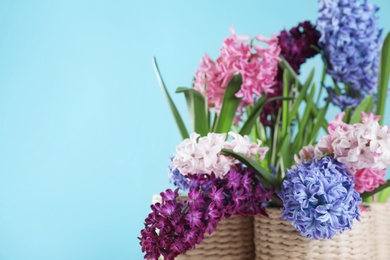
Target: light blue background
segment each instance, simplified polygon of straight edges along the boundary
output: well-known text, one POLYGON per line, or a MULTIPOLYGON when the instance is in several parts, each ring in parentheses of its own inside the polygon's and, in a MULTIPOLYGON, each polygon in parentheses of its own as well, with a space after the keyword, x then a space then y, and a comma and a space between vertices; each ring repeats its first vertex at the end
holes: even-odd
MULTIPOLYGON (((181 140, 153 71, 152 56, 157 56, 161 70, 171 93, 179 86, 188 86, 204 52, 216 58, 223 39, 229 35, 228 27, 234 25, 238 34, 269 36, 306 19, 316 20, 317 1, 298 0, 244 1, 178 1, 0 1, 0 260, 28 260, 143 259, 137 237, 147 215, 152 195, 172 186, 167 181, 166 167, 175 147, 181 140)), ((390 0, 375 0, 381 8, 379 22, 386 32, 390 30, 390 0)), ((186 113, 183 96, 172 94, 184 117, 186 113)), ((389 124, 390 110, 390 101, 387 105, 387 124, 389 124)))

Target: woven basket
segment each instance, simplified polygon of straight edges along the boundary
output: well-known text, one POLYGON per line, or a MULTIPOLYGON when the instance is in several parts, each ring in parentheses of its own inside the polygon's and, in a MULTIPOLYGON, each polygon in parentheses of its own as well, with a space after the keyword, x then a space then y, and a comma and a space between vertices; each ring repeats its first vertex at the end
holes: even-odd
POLYGON ((389 237, 390 231, 390 202, 385 203, 371 203, 370 205, 372 212, 372 216, 374 244, 374 248, 376 259, 380 260, 381 259, 390 259, 390 235, 389 237))
MULTIPOLYGON (((322 260, 337 259, 349 260, 356 259, 374 259, 375 254, 373 249, 372 232, 373 226, 370 221, 371 219, 371 212, 367 211, 362 213, 360 218, 361 222, 355 220, 352 230, 346 230, 343 234, 338 234, 332 239, 316 240, 302 237, 289 222, 281 219, 281 210, 277 208, 267 208, 268 217, 258 215, 254 219, 254 236, 255 242, 256 260, 262 260, 275 259, 279 260, 288 259, 311 260, 324 259, 322 260)), ((390 259, 390 258, 380 258, 383 259, 390 259)))
MULTIPOLYGON (((254 260, 254 252, 253 227, 253 217, 246 217, 234 216, 227 219, 223 219, 218 225, 211 235, 206 234, 204 239, 201 244, 197 245, 195 249, 190 250, 185 254, 179 256, 175 259, 182 260, 201 260, 205 259, 218 260, 254 260)), ((153 203, 162 201, 158 194, 153 197, 153 203)), ((185 196, 180 196, 178 201, 183 201, 188 198, 185 196)))

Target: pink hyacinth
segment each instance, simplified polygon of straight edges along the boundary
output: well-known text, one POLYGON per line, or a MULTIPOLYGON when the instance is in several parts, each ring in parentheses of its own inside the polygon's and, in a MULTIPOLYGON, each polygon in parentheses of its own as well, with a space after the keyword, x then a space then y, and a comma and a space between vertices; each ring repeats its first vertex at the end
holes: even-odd
MULTIPOLYGON (((229 132, 229 136, 233 138, 231 141, 228 141, 224 143, 224 148, 229 149, 237 153, 241 153, 250 158, 256 158, 258 157, 257 161, 261 161, 264 159, 265 155, 269 149, 268 147, 260 147, 262 143, 260 140, 257 140, 257 144, 250 141, 248 136, 242 136, 238 134, 233 132, 229 132)), ((238 161, 234 162, 238 164, 238 161)))
POLYGON ((241 112, 243 107, 253 104, 257 97, 261 97, 265 93, 273 93, 272 87, 275 83, 275 78, 278 66, 280 49, 276 35, 269 38, 258 36, 254 39, 268 46, 264 47, 259 44, 250 43, 250 37, 237 35, 235 33, 234 28, 230 28, 231 36, 225 39, 220 51, 220 55, 215 62, 206 54, 202 59, 199 67, 195 74, 194 84, 194 88, 206 96, 210 108, 214 108, 217 113, 220 111, 225 91, 228 84, 232 77, 237 74, 241 74, 243 80, 240 90, 236 93, 236 97, 242 98, 239 109, 241 112))
POLYGON ((191 133, 190 138, 184 140, 181 144, 176 147, 176 152, 172 162, 172 166, 180 171, 181 174, 186 175, 190 173, 197 173, 201 174, 214 172, 216 176, 221 177, 230 169, 230 166, 234 164, 234 160, 231 158, 220 154, 220 152, 223 147, 224 142, 226 138, 226 134, 218 134, 210 133, 205 137, 199 137, 200 135, 195 133, 191 133))
POLYGON ((380 126, 378 122, 381 116, 376 116, 372 113, 361 113, 362 123, 349 124, 342 122, 345 112, 337 115, 335 121, 329 122, 328 129, 329 133, 323 136, 314 147, 312 146, 303 147, 298 156, 294 156, 298 164, 302 161, 312 160, 314 158, 319 159, 326 155, 331 155, 348 168, 349 173, 355 175, 355 189, 360 193, 373 190, 386 182, 384 176, 387 168, 390 164, 390 128, 387 126, 380 126))
POLYGON ((367 114, 363 112, 361 115, 362 117, 362 122, 366 124, 370 124, 372 123, 379 122, 379 121, 381 117, 379 115, 375 115, 371 112, 370 112, 367 114))
POLYGON ((372 114, 365 114, 363 111, 362 116, 362 123, 358 123, 350 125, 342 122, 343 114, 337 116, 335 121, 329 123, 329 134, 321 138, 316 146, 316 149, 325 154, 333 153, 335 158, 349 168, 354 169, 372 168, 383 169, 390 165, 390 129, 386 126, 380 126, 378 122, 379 117, 372 114))
POLYGON ((230 170, 232 166, 238 163, 233 157, 221 154, 221 150, 224 148, 229 149, 235 152, 240 153, 257 161, 263 160, 268 149, 268 147, 260 147, 262 141, 258 140, 257 144, 250 141, 248 136, 243 136, 229 131, 229 136, 233 139, 230 141, 225 141, 226 137, 226 134, 222 134, 210 133, 206 136, 201 138, 199 134, 192 133, 188 139, 183 140, 183 142, 176 147, 176 152, 172 162, 172 167, 178 169, 180 173, 186 176, 189 174, 209 174, 214 173, 217 177, 221 178, 230 170))
POLYGON ((315 147, 311 145, 309 145, 307 146, 302 147, 301 151, 299 152, 299 156, 295 155, 294 158, 295 161, 297 165, 298 164, 302 163, 304 161, 310 161, 314 158, 316 158, 318 159, 316 155, 315 147))
POLYGON ((344 118, 345 114, 345 112, 341 112, 343 113, 337 114, 334 121, 329 122, 328 126, 328 130, 329 134, 333 134, 337 127, 339 127, 345 131, 348 131, 348 129, 352 128, 352 125, 347 124, 341 120, 344 118))
POLYGON ((386 182, 384 178, 386 173, 386 169, 363 168, 356 171, 355 176, 354 183, 355 181, 355 188, 359 193, 368 192, 372 191, 373 190, 378 187, 382 184, 385 184, 386 182))

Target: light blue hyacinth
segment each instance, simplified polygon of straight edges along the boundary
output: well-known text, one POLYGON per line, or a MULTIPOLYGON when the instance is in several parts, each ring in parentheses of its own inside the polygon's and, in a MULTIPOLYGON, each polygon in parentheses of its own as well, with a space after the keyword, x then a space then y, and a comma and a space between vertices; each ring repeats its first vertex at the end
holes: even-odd
POLYGON ((328 63, 327 73, 333 77, 338 82, 347 84, 346 90, 341 89, 341 94, 336 97, 335 92, 331 90, 331 98, 334 104, 338 106, 343 110, 352 104, 356 104, 367 96, 376 92, 380 51, 381 45, 381 31, 377 27, 377 19, 375 15, 379 8, 368 1, 354 0, 319 0, 320 5, 319 12, 319 17, 317 21, 317 27, 321 34, 319 45, 323 50, 325 56, 328 63))
POLYGON ((348 172, 346 167, 331 157, 325 157, 320 160, 313 159, 313 162, 304 162, 298 165, 293 169, 287 171, 286 179, 283 181, 282 190, 278 195, 283 200, 283 211, 282 218, 291 222, 294 227, 305 237, 317 239, 322 238, 331 238, 338 232, 342 232, 347 229, 351 229, 353 219, 359 219, 359 204, 361 201, 359 194, 355 189, 353 179, 348 172))
POLYGON ((186 191, 190 188, 189 181, 184 175, 182 175, 178 169, 170 167, 168 167, 168 177, 170 182, 171 182, 182 191, 186 191))

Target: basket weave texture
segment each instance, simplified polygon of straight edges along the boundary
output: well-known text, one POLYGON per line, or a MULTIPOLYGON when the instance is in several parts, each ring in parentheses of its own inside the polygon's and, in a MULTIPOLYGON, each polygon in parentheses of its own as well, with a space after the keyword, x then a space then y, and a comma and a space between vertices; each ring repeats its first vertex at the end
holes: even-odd
MULTIPOLYGON (((361 221, 354 221, 352 230, 347 230, 331 239, 316 240, 303 237, 295 229, 290 222, 281 219, 282 211, 278 208, 267 208, 268 217, 259 216, 255 216, 254 221, 254 232, 256 260, 262 260, 275 259, 280 260, 287 259, 291 260, 295 259, 300 260, 314 260, 321 259, 326 260, 341 259, 345 260, 368 259, 375 259, 375 253, 373 249, 374 243, 372 236, 373 227, 371 220, 371 211, 363 212, 360 217, 361 221)), ((383 259, 390 259, 390 258, 377 258, 378 260, 383 259)))
MULTIPOLYGON (((186 253, 179 256, 175 259, 182 260, 201 260, 205 259, 216 260, 254 260, 255 255, 253 231, 253 217, 232 216, 232 217, 222 220, 218 225, 211 235, 205 233, 205 237, 201 244, 197 245, 194 249, 190 250, 186 253)), ((161 202, 161 198, 158 194, 153 197, 153 203, 157 202, 161 202)), ((187 196, 180 196, 177 200, 182 201, 187 200, 187 196)))
POLYGON ((385 203, 371 203, 370 206, 372 213, 373 233, 374 243, 375 259, 381 260, 382 259, 390 259, 390 236, 389 238, 390 230, 390 202, 385 203))

